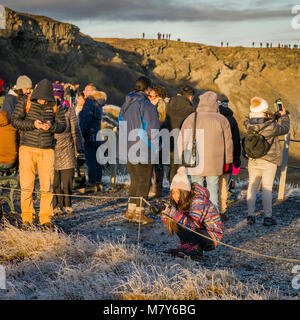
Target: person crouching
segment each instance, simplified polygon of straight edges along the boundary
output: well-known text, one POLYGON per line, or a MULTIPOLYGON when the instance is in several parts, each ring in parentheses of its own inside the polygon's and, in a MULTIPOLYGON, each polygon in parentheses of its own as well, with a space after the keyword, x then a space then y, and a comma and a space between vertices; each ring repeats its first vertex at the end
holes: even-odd
POLYGON ((211 251, 219 244, 216 242, 221 240, 223 236, 223 226, 220 215, 215 205, 209 199, 209 191, 205 188, 196 183, 190 184, 188 177, 186 173, 186 168, 180 167, 173 179, 170 187, 171 193, 171 206, 169 204, 162 215, 162 219, 166 224, 169 234, 172 235, 176 233, 179 238, 180 242, 179 246, 175 249, 169 249, 167 252, 172 255, 181 257, 201 258, 203 255, 203 251, 211 251))

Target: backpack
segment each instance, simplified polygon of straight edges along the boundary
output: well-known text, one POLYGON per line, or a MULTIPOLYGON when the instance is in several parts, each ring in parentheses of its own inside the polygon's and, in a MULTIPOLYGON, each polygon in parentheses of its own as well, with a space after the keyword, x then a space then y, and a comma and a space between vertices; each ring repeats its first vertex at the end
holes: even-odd
POLYGON ((264 129, 270 124, 268 122, 267 126, 265 126, 259 130, 257 131, 253 130, 249 130, 246 135, 242 140, 242 144, 243 152, 244 157, 248 159, 249 158, 257 159, 262 157, 266 155, 269 151, 274 141, 275 137, 273 137, 271 144, 260 132, 264 129))

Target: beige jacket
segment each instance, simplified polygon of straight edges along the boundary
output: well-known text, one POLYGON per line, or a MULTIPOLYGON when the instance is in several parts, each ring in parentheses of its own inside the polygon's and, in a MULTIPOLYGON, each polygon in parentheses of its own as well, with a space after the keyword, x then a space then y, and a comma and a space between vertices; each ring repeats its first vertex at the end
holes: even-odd
MULTIPOLYGON (((203 140, 197 138, 197 150, 199 154, 199 158, 202 163, 199 167, 199 170, 192 170, 194 171, 193 175, 202 176, 219 176, 223 174, 224 163, 229 164, 233 162, 233 149, 232 136, 229 121, 224 116, 219 113, 219 109, 217 103, 217 95, 213 92, 207 92, 200 96, 200 101, 197 110, 197 122, 196 129, 202 129, 203 135, 203 140)), ((192 113, 184 122, 181 129, 181 133, 183 138, 182 144, 183 148, 190 148, 192 144, 191 142, 192 138, 192 130, 189 130, 190 134, 186 134, 188 138, 185 139, 184 132, 187 129, 193 129, 195 113, 192 113)), ((199 134, 200 130, 196 133, 199 134)))

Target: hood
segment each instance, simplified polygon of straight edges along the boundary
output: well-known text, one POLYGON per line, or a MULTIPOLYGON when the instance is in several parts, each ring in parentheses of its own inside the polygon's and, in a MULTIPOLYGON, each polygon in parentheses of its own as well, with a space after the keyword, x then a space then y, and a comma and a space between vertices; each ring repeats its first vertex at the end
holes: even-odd
POLYGON ((8 93, 8 94, 13 96, 17 96, 17 95, 13 89, 10 89, 8 93))
POLYGON ((46 79, 44 79, 38 83, 31 96, 31 101, 36 100, 45 100, 49 102, 56 102, 56 101, 53 94, 53 89, 52 85, 50 81, 46 79))
POLYGON ((193 183, 192 185, 194 189, 195 196, 202 199, 208 198, 209 200, 210 195, 209 190, 201 186, 197 183, 193 183))
POLYGON ((216 93, 212 91, 209 91, 199 96, 199 103, 197 108, 197 112, 213 112, 218 113, 219 111, 219 110, 217 102, 217 95, 216 93))
POLYGON ((139 100, 144 99, 148 99, 147 95, 143 92, 139 91, 141 92, 132 92, 127 95, 126 95, 124 104, 122 105, 121 110, 122 115, 125 108, 126 109, 129 105, 134 103, 139 100))
POLYGON ((227 117, 232 117, 234 113, 229 107, 222 106, 224 105, 222 103, 219 107, 220 114, 221 114, 226 117, 229 118, 227 117))
POLYGON ((0 110, 0 127, 2 127, 8 125, 10 122, 10 118, 8 112, 3 110, 0 110))
POLYGON ((190 104, 188 105, 192 106, 192 104, 185 96, 181 95, 177 95, 176 97, 172 97, 168 102, 172 110, 173 111, 178 110, 176 111, 181 111, 183 109, 183 105, 190 104))

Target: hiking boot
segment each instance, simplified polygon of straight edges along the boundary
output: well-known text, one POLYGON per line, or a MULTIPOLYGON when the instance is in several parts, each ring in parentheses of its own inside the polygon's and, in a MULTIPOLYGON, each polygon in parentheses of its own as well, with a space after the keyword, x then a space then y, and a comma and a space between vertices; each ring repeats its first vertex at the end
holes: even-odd
POLYGON ((104 189, 102 184, 100 183, 96 185, 97 187, 97 192, 103 192, 103 188, 104 189))
POLYGON ((124 219, 129 222, 131 222, 133 219, 133 215, 135 212, 127 210, 125 216, 124 214, 124 219))
POLYGON ((145 214, 143 210, 141 213, 135 211, 132 216, 132 221, 138 223, 140 223, 144 225, 153 223, 155 221, 151 218, 148 218, 145 214))
POLYGON ((202 249, 200 249, 199 245, 190 245, 189 243, 189 247, 186 250, 178 252, 177 256, 181 257, 182 258, 190 258, 194 260, 195 259, 201 259, 203 257, 203 253, 202 249))
POLYGON ((98 188, 97 187, 95 184, 89 184, 83 188, 78 189, 79 192, 82 193, 96 193, 98 188))
POLYGON ((174 255, 176 256, 179 252, 183 252, 187 249, 188 249, 190 245, 187 243, 182 243, 184 244, 180 244, 177 248, 173 249, 169 249, 165 252, 172 255, 174 255))
POLYGON ((228 221, 229 217, 227 213, 228 212, 223 212, 225 213, 220 213, 220 215, 222 222, 228 221))
POLYGON ((53 210, 53 214, 56 215, 60 216, 63 215, 63 210, 61 208, 57 207, 53 210))
POLYGON ((247 219, 247 223, 248 225, 252 225, 255 224, 255 216, 248 216, 247 219))
POLYGON ((23 223, 21 227, 22 230, 24 231, 28 231, 32 230, 34 226, 32 222, 23 222, 23 223))
POLYGON ((74 214, 74 209, 71 207, 65 207, 64 209, 66 213, 67 214, 72 215, 70 214, 74 214))
POLYGON ((277 223, 275 219, 271 217, 265 217, 263 223, 264 226, 268 226, 277 225, 277 223))
POLYGON ((44 231, 54 231, 56 229, 53 223, 52 222, 48 222, 46 223, 45 223, 41 225, 41 229, 44 231))

